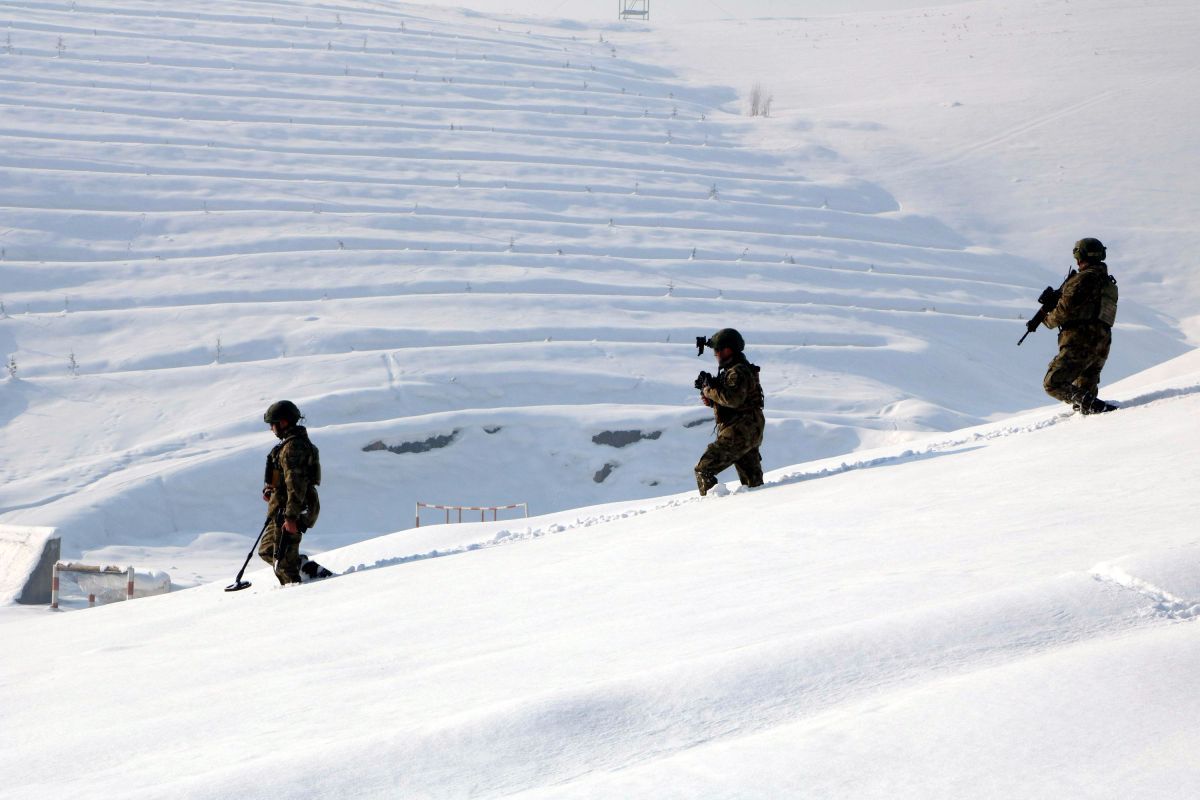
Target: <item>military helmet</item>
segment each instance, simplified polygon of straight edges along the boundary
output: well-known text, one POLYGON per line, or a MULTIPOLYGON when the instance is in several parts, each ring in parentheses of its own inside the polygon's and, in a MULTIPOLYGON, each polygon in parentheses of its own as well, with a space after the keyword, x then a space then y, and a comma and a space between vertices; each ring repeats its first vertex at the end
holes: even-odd
POLYGON ((302 415, 298 407, 292 402, 288 400, 282 400, 274 403, 268 408, 264 415, 264 420, 269 426, 281 420, 285 420, 294 425, 298 422, 302 415))
POLYGON ((1086 263, 1102 262, 1106 257, 1106 249, 1102 243, 1097 239, 1093 238, 1084 238, 1075 243, 1073 250, 1073 255, 1076 261, 1086 263))
POLYGON ((708 343, 713 350, 719 350, 723 348, 728 347, 739 353, 744 351, 745 347, 745 341, 741 334, 735 329, 729 328, 725 328, 720 330, 713 334, 708 343))

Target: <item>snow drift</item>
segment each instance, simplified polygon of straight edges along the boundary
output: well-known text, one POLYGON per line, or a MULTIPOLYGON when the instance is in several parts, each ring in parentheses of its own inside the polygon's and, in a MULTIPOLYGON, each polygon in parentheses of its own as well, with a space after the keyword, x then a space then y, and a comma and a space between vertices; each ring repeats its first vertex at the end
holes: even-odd
POLYGON ((1186 753, 1197 743, 1187 664, 1197 653, 1191 623, 1200 612, 1200 545, 1194 536, 1200 361, 1193 355, 1113 389, 1122 411, 1085 419, 1050 410, 864 455, 858 462, 821 461, 775 472, 763 489, 705 498, 681 495, 537 518, 517 527, 500 523, 443 526, 391 535, 325 554, 323 559, 349 575, 281 590, 264 569, 250 574, 254 588, 227 595, 220 584, 82 613, 5 622, 8 679, 0 688, 4 738, 0 765, 17 795, 31 787, 150 797, 222 797, 245 792, 300 797, 639 796, 1076 797, 1175 795, 1200 789, 1186 753))

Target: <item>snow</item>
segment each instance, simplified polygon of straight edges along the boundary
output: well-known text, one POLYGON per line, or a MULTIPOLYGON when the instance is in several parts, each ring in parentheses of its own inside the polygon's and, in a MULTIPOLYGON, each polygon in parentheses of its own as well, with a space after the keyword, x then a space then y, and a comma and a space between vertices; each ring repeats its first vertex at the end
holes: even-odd
MULTIPOLYGON (((1200 112, 1196 87, 1200 66, 1188 41, 1200 25, 1200 6, 1180 0, 1160 2, 1028 0, 1002 2, 980 1, 868 14, 734 22, 661 21, 659 35, 637 52, 682 65, 692 79, 716 81, 742 75, 736 111, 742 111, 754 82, 774 97, 771 120, 758 120, 754 141, 780 151, 820 144, 837 151, 834 174, 862 176, 902 197, 904 209, 935 216, 976 244, 1016 254, 1065 274, 1074 240, 1093 235, 1105 242, 1126 298, 1135 297, 1185 322, 1193 344, 1200 341, 1196 302, 1200 279, 1191 254, 1200 251, 1200 238, 1195 221, 1200 205, 1194 185, 1200 162, 1191 131, 1200 112), (737 38, 739 47, 711 47, 716 37, 737 38)), ((825 174, 806 166, 814 179, 825 174)))
MULTIPOLYGON (((285 10, 230 1, 212 12, 162 14, 155 3, 89 7, 21 6, 8 30, 5 133, 0 344, 18 370, 2 387, 0 522, 58 527, 66 556, 101 560, 111 547, 165 547, 145 568, 167 570, 181 586, 221 577, 177 562, 181 552, 212 550, 201 537, 256 532, 265 406, 285 396, 303 408, 332 480, 308 547, 321 551, 405 527, 417 501, 485 506, 525 502, 537 513, 689 489, 692 465, 710 435, 690 386, 702 362, 688 355, 693 337, 730 325, 745 332, 769 393, 768 469, 980 423, 1045 402, 1036 376, 1054 349, 1050 334, 1014 347, 1041 287, 1061 280, 1057 269, 974 244, 935 217, 910 213, 881 185, 858 175, 818 136, 793 138, 785 155, 751 146, 759 126, 723 109, 737 105, 735 90, 688 78, 642 56, 654 33, 617 27, 584 37, 576 26, 492 24, 450 10, 303 6, 285 10), (661 433, 620 451, 591 442, 607 429, 661 433), (453 436, 451 446, 421 455, 363 449, 453 436)), ((1131 374, 1189 349, 1182 328, 1127 290, 1107 379, 1131 374)))
POLYGON ((1080 419, 1049 410, 924 441, 917 447, 864 453, 861 464, 819 463, 771 473, 764 489, 702 499, 686 495, 532 519, 505 538, 502 523, 438 526, 348 546, 321 557, 338 570, 388 555, 427 556, 282 590, 260 569, 249 574, 253 588, 229 595, 218 585, 51 619, 8 621, 4 635, 22 651, 1 691, 7 731, 41 731, 0 756, 5 773, 37 776, 64 791, 124 792, 133 773, 136 796, 223 797, 248 787, 282 796, 759 796, 796 792, 817 796, 1006 797, 1188 795, 1199 786, 1187 752, 1196 743, 1187 658, 1196 656, 1189 623, 1200 600, 1200 550, 1195 533, 1198 440, 1191 420, 1200 401, 1200 362, 1191 355, 1166 382, 1129 381, 1113 389, 1127 407, 1109 416, 1080 419), (97 702, 86 725, 43 726, 40 721, 97 702), (1064 451, 1084 467, 1063 469, 1064 451))
POLYGON ((179 592, 60 614, 0 607, 0 798, 79 794, 144 797, 1185 797, 1197 794, 1193 623, 1200 610, 1197 282, 1180 264, 1195 240, 1195 98, 1186 91, 1200 19, 1192 6, 1124 0, 979 2, 824 18, 597 25, 424 6, 223 0, 196 11, 130 0, 115 4, 7 4, 0 47, 0 353, 17 371, 0 382, 0 525, 55 527, 66 559, 165 573, 179 592), (1015 347, 1043 285, 1060 282, 1071 242, 1087 234, 1105 240, 1123 295, 1102 395, 1123 408, 1091 418, 1048 403, 1039 383, 1055 340, 1044 330, 1015 347), (323 460, 322 515, 304 545, 340 577, 283 590, 255 557, 246 592, 224 593, 263 524, 258 488, 271 439, 261 412, 283 396, 301 405, 323 460), (690 470, 712 432, 694 392, 694 337, 730 325, 744 332, 767 389, 766 486, 695 496, 690 470), (527 502, 534 515, 460 524, 412 526, 416 501, 481 505, 527 502), (774 95, 771 118, 744 117, 745 92, 756 80, 774 95))

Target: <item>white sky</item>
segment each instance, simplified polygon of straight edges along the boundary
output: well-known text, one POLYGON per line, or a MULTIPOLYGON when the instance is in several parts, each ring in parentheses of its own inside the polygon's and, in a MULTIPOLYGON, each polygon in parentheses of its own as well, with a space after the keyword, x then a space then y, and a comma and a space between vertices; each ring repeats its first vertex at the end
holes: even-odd
MULTIPOLYGON (((651 21, 670 22, 732 18, 793 17, 921 7, 955 4, 963 0, 650 0, 651 21)), ((615 19, 620 0, 430 0, 429 5, 470 8, 476 11, 565 18, 578 20, 615 19)))

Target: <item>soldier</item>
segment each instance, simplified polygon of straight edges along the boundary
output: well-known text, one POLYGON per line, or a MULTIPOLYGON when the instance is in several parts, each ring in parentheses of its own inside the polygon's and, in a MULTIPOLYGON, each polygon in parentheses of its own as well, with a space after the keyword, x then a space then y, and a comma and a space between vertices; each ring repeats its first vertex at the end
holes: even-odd
POLYGON ((730 466, 735 466, 741 483, 750 487, 762 486, 763 480, 760 449, 765 427, 763 393, 758 375, 760 368, 750 363, 743 353, 745 342, 739 331, 728 328, 716 332, 707 342, 697 341, 712 348, 720 369, 715 377, 703 371, 695 384, 705 405, 714 408, 718 438, 710 444, 695 467, 697 485, 702 496, 718 483, 716 475, 730 466))
POLYGON ((1046 327, 1059 329, 1059 352, 1050 364, 1044 380, 1044 388, 1050 396, 1070 404, 1082 414, 1105 413, 1117 407, 1097 398, 1100 374, 1108 356, 1111 343, 1111 330, 1116 314, 1118 294, 1115 278, 1110 276, 1105 262, 1106 248, 1098 239, 1086 238, 1075 243, 1073 252, 1078 268, 1064 282, 1057 304, 1044 320, 1046 327))
POLYGON ((309 440, 306 428, 298 423, 303 417, 297 406, 290 401, 284 400, 271 404, 263 418, 280 441, 268 455, 262 497, 268 504, 268 523, 258 551, 261 558, 272 565, 281 584, 301 583, 301 555, 299 551, 302 534, 316 522, 320 508, 316 486, 320 483, 319 451, 309 440))

